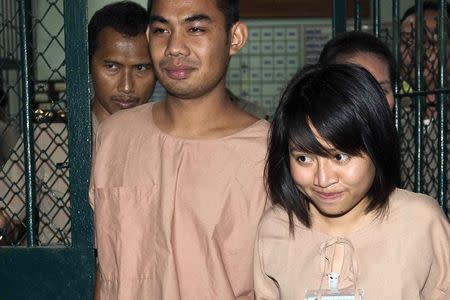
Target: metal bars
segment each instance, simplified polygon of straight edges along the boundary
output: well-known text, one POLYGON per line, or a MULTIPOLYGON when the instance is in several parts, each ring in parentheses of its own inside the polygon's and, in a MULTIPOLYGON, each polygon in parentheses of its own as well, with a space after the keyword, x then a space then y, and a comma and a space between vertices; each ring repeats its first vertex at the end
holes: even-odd
POLYGON ((34 142, 33 134, 32 117, 32 78, 31 46, 30 21, 28 15, 30 9, 30 5, 29 1, 20 1, 20 28, 22 61, 21 65, 22 73, 22 94, 23 98, 22 105, 23 130, 24 142, 24 155, 26 208, 27 243, 30 248, 36 246, 36 221, 35 206, 36 202, 35 181, 34 142))
MULTIPOLYGON (((448 52, 450 48, 448 38, 448 19, 447 2, 443 0, 437 0, 439 12, 436 31, 424 25, 424 20, 428 18, 425 14, 423 7, 424 0, 415 0, 415 21, 409 31, 401 26, 401 9, 399 0, 392 0, 392 24, 391 28, 385 26, 381 21, 380 7, 381 1, 372 0, 371 30, 374 35, 391 45, 392 51, 398 64, 396 78, 393 87, 395 98, 395 106, 394 110, 395 124, 400 137, 402 162, 402 178, 400 187, 428 194, 436 198, 443 210, 448 213, 449 197, 449 168, 448 133, 450 129, 448 118, 448 97, 450 90, 448 86, 448 52), (387 32, 387 37, 380 35, 387 32)), ((333 0, 333 35, 346 31, 345 22, 346 1, 333 0)), ((355 5, 354 30, 366 30, 371 27, 362 24, 365 20, 361 20, 359 6, 361 0, 353 0, 355 5)))

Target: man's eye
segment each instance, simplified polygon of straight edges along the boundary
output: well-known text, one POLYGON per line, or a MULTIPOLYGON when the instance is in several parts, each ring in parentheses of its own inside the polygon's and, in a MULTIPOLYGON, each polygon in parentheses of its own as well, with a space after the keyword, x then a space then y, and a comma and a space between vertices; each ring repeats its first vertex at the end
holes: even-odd
POLYGON ((168 31, 163 28, 153 28, 152 31, 153 34, 161 34, 166 32, 168 31))
POLYGON ((198 27, 193 27, 189 29, 189 31, 195 33, 204 32, 204 30, 198 27))
POLYGON ((108 70, 117 70, 118 68, 116 65, 111 63, 107 63, 106 65, 105 63, 105 68, 108 70))
POLYGON ((145 71, 149 69, 149 66, 147 65, 137 65, 136 68, 138 71, 145 71))

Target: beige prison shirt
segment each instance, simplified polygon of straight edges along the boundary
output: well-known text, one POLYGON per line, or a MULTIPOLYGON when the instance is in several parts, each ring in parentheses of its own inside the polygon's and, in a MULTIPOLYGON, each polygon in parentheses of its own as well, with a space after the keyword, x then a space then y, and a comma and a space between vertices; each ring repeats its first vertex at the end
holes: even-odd
POLYGON ((94 210, 99 269, 97 288, 97 299, 188 299, 253 299, 253 249, 257 226, 266 204, 266 195, 263 183, 263 173, 267 144, 268 121, 262 120, 239 132, 223 138, 195 140, 177 138, 164 133, 155 126, 152 116, 152 102, 114 115, 101 124, 96 137, 90 194, 91 204, 94 210))
MULTIPOLYGON (((357 268, 357 288, 364 288, 365 300, 420 300, 450 300, 450 224, 435 200, 427 196, 398 189, 391 195, 389 213, 383 220, 377 219, 365 228, 344 237, 351 241, 353 245, 357 268)), ((259 228, 255 251, 255 259, 254 274, 256 299, 268 299, 303 300, 307 289, 318 289, 322 278, 323 261, 321 261, 320 248, 333 237, 307 228, 296 219, 295 239, 290 238, 288 218, 284 210, 277 206, 272 208, 264 215, 259 228)), ((352 274, 340 274, 344 278, 349 278, 352 274)), ((322 286, 327 288, 328 284, 326 278, 322 286)))

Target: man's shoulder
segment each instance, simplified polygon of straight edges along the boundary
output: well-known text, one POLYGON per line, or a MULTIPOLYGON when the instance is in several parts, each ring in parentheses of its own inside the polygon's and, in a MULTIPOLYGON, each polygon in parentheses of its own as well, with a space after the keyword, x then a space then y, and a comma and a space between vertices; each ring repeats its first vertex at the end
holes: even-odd
POLYGON ((244 133, 250 136, 258 137, 266 139, 268 135, 270 125, 269 122, 263 119, 259 119, 256 121, 250 126, 246 129, 242 131, 244 133))
MULTIPOLYGON (((240 123, 240 125, 233 125, 240 129, 235 133, 228 137, 240 140, 244 139, 249 140, 257 140, 261 142, 266 143, 270 127, 270 125, 268 121, 264 119, 257 118, 243 111, 240 117, 236 117, 234 123, 240 123)), ((230 119, 230 122, 233 122, 232 119, 230 119)))
POLYGON ((136 126, 141 127, 152 118, 151 114, 152 108, 153 103, 147 103, 133 108, 122 110, 115 113, 104 120, 99 126, 99 131, 103 132, 107 132, 119 130, 119 131, 131 129, 135 128, 136 126))
POLYGON ((263 162, 266 155, 267 149, 268 137, 269 123, 265 120, 260 119, 248 127, 238 133, 223 139, 217 140, 222 142, 226 142, 227 148, 231 150, 236 152, 241 159, 242 162, 248 161, 247 162, 252 164, 255 162, 259 163, 263 162))

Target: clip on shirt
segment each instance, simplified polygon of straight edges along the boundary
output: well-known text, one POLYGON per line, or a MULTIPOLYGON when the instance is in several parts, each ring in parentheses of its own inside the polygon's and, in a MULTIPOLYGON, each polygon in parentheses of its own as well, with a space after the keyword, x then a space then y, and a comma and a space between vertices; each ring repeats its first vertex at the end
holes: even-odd
POLYGON ((339 290, 338 286, 339 278, 340 273, 333 272, 328 273, 328 289, 324 290, 308 290, 305 295, 305 300, 364 300, 364 293, 363 289, 359 289, 355 291, 356 290, 351 288, 343 289, 339 290))
MULTIPOLYGON (((328 282, 328 289, 322 289, 322 281, 318 289, 307 290, 305 294, 305 300, 364 300, 364 290, 356 288, 356 274, 350 277, 353 278, 353 284, 342 289, 339 289, 339 282, 341 275, 340 273, 329 269, 328 273, 326 272, 327 266, 323 266, 323 270, 324 272, 322 278, 326 277, 328 282)), ((343 251, 349 255, 347 258, 351 263, 351 267, 347 269, 356 273, 357 267, 355 259, 353 246, 349 239, 337 237, 339 238, 334 238, 327 241, 321 246, 320 253, 322 260, 331 263, 333 259, 326 256, 327 249, 339 245, 344 246, 348 251, 343 251)))

